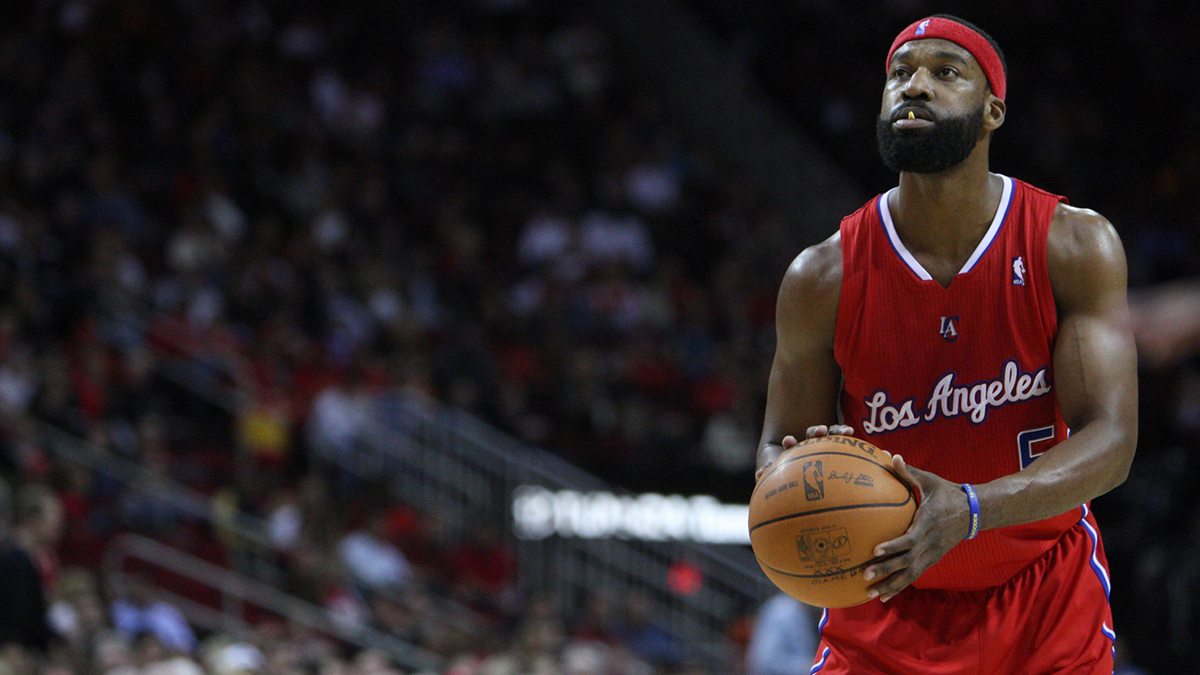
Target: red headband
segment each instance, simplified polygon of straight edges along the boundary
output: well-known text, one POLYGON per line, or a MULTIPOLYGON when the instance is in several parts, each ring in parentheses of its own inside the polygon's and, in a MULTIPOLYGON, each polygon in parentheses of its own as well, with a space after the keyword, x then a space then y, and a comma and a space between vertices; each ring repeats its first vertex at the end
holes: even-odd
POLYGON ((902 31, 895 39, 889 51, 885 65, 885 72, 889 69, 893 55, 901 45, 915 39, 923 39, 938 38, 950 41, 970 52, 982 68, 991 86, 992 92, 1002 100, 1006 96, 1006 78, 1003 65, 997 52, 982 35, 968 27, 950 19, 932 17, 915 22, 902 31))

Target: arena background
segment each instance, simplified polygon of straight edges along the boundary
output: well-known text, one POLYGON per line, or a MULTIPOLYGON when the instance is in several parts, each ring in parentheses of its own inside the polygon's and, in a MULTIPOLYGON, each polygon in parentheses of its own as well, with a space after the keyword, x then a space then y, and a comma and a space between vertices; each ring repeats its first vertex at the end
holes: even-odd
POLYGON ((993 144, 992 166, 1100 211, 1118 227, 1128 252, 1141 363, 1140 448, 1127 483, 1094 503, 1112 567, 1114 616, 1127 672, 1190 673, 1200 654, 1200 520, 1197 484, 1200 408, 1197 196, 1200 192, 1195 4, 839 2, 787 0, 412 0, 403 2, 38 0, 0 6, 0 469, 14 493, 48 485, 66 510, 62 538, 39 549, 57 636, 45 660, 11 648, 0 653, 10 671, 108 673, 123 667, 197 672, 693 673, 740 673, 757 606, 771 593, 726 525, 748 497, 773 339, 774 296, 784 268, 799 250, 829 235, 840 217, 895 180, 878 162, 872 132, 889 40, 915 17, 944 10, 976 22, 1000 42, 1009 63, 1008 119, 993 144))

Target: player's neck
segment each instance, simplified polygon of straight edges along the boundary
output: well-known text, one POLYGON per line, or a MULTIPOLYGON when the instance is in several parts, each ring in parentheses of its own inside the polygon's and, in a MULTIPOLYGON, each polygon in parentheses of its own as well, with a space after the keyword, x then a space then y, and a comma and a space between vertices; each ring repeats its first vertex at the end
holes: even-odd
POLYGON ((910 250, 952 257, 965 250, 970 254, 995 215, 1003 190, 1003 180, 989 172, 986 148, 978 148, 967 160, 951 170, 936 174, 901 173, 899 187, 888 204, 897 232, 910 250))

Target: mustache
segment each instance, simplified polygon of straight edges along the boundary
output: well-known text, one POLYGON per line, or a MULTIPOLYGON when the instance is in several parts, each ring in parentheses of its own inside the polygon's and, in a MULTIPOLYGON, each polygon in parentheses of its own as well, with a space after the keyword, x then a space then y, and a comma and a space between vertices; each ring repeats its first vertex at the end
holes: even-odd
POLYGON ((900 111, 907 109, 917 109, 922 111, 928 115, 934 121, 938 120, 938 116, 930 110, 924 102, 918 101, 912 101, 908 102, 904 102, 896 106, 891 112, 889 116, 889 122, 894 122, 902 118, 907 114, 900 111))

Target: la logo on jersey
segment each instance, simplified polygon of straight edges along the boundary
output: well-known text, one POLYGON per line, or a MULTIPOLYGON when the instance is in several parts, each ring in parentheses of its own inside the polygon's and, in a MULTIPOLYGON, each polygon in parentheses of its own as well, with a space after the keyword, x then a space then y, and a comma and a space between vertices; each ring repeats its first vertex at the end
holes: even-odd
POLYGON ((958 336, 958 328, 959 316, 942 316, 939 333, 946 341, 951 342, 956 340, 958 336))
POLYGON ((1024 261, 1022 256, 1013 257, 1012 264, 1012 285, 1017 286, 1022 286, 1026 285, 1025 278, 1025 274, 1026 270, 1024 261))

